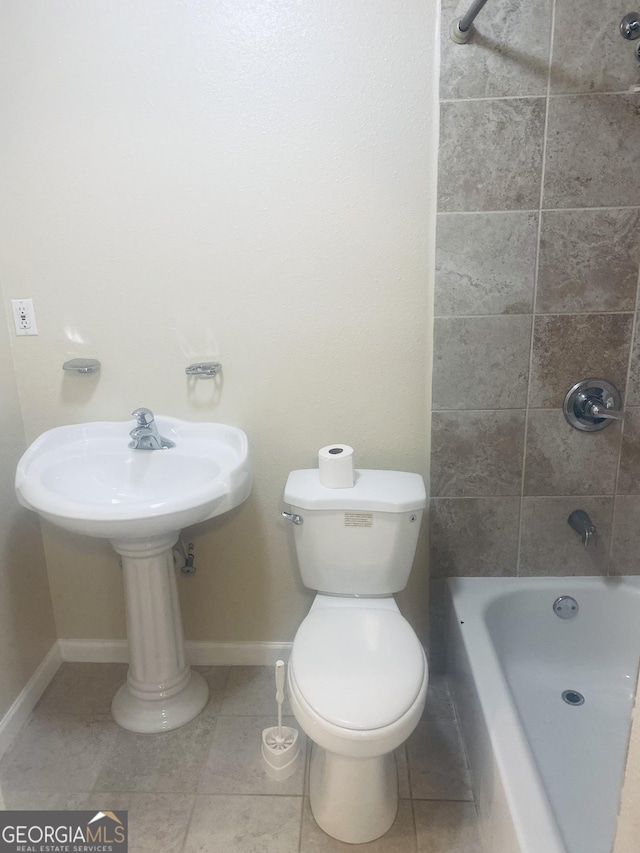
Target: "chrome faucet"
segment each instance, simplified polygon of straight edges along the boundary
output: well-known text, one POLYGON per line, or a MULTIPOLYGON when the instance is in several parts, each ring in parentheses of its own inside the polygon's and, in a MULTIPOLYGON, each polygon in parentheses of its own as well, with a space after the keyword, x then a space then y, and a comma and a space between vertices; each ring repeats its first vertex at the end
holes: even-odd
POLYGON ((132 416, 137 419, 137 425, 129 432, 132 439, 128 446, 133 449, 150 450, 168 449, 176 446, 174 442, 161 436, 158 431, 153 412, 147 408, 139 408, 132 411, 132 416))
POLYGON ((569 516, 567 520, 569 525, 579 534, 585 547, 591 544, 596 545, 598 535, 596 527, 593 524, 587 512, 583 510, 575 510, 569 516))

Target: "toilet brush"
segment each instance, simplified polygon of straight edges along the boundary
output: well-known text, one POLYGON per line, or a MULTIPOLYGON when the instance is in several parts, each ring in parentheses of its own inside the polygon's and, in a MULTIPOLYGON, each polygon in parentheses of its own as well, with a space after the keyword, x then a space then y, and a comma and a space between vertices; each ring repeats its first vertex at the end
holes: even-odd
POLYGON ((262 731, 262 754, 264 766, 267 774, 276 780, 281 781, 289 777, 295 770, 300 751, 300 745, 297 729, 282 725, 282 708, 284 697, 285 663, 280 659, 275 666, 276 698, 278 709, 278 725, 262 731))

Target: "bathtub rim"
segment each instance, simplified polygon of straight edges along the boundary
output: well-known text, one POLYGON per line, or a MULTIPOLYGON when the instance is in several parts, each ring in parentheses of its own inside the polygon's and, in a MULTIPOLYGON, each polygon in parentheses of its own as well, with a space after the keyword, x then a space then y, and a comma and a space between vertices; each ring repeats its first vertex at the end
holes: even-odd
MULTIPOLYGON (((561 594, 588 588, 628 584, 637 589, 640 583, 639 577, 562 577, 453 578, 447 579, 449 631, 450 654, 457 656, 457 677, 461 674, 460 650, 464 651, 486 731, 515 834, 522 853, 566 853, 566 848, 524 732, 485 619, 487 607, 501 595, 528 589, 545 590, 561 594), (461 648, 454 649, 457 641, 461 648)), ((481 769, 477 767, 471 771, 476 785, 482 786, 481 769)), ((487 792, 477 791, 478 798, 487 797, 487 792)))
MULTIPOLYGON (((479 726, 485 725, 487 742, 491 739, 491 754, 499 772, 512 827, 517 837, 521 853, 566 853, 566 847, 533 761, 526 736, 520 727, 517 710, 513 701, 485 620, 485 613, 490 604, 501 596, 528 590, 547 591, 550 596, 598 590, 608 591, 626 588, 636 596, 640 593, 640 575, 623 576, 465 577, 447 579, 445 596, 447 625, 447 668, 450 672, 453 664, 452 685, 455 700, 457 677, 471 678, 471 686, 477 696, 479 726), (478 679, 479 657, 494 668, 493 689, 504 690, 505 717, 519 729, 520 739, 533 763, 526 766, 535 773, 549 817, 556 834, 559 847, 541 847, 536 836, 539 831, 521 811, 516 796, 521 796, 518 781, 520 771, 508 772, 512 754, 505 756, 505 739, 491 737, 491 711, 497 700, 490 690, 485 679, 478 679), (469 673, 460 672, 460 663, 466 656, 469 673), (525 831, 534 833, 532 842, 531 835, 524 835, 525 831), (488 656, 482 659, 479 650, 488 656)), ((481 781, 475 792, 480 806, 487 795, 481 781)), ((465 732, 461 721, 461 727, 465 740, 476 732, 465 732)), ((502 718, 500 724, 500 735, 504 735, 502 718)), ((491 853, 499 848, 486 846, 491 853)), ((485 837, 481 820, 481 834, 485 837)), ((487 798, 492 800, 492 791, 487 798)))

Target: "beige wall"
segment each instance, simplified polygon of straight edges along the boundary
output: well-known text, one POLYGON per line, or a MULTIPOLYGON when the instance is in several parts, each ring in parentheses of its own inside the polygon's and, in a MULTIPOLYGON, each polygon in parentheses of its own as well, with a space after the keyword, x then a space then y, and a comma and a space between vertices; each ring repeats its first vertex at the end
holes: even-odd
MULTIPOLYGON (((290 640, 311 599, 298 580, 287 523, 279 518, 282 490, 289 469, 314 466, 318 447, 337 440, 355 446, 358 466, 428 471, 432 220, 436 137, 434 20, 422 0, 275 2, 91 2, 9 0, 4 6, 1 50, 4 85, 0 97, 4 132, 3 298, 33 297, 41 334, 13 342, 17 380, 28 440, 55 424, 100 419, 125 420, 141 404, 173 417, 238 424, 248 433, 255 472, 255 488, 245 507, 188 533, 196 541, 196 577, 180 581, 186 635, 199 640, 290 640), (221 360, 223 384, 187 381, 183 370, 192 360, 221 360), (98 357, 104 366, 96 378, 62 377, 61 362, 72 356, 98 357)), ((125 636, 119 563, 107 544, 68 536, 46 526, 43 533, 60 638, 119 638, 125 636)), ((405 603, 422 633, 426 625, 426 559, 423 546, 405 603)))
POLYGON ((24 434, 15 382, 4 306, 0 306, 0 433, 2 437, 0 459, 0 721, 11 706, 55 641, 56 634, 41 537, 37 518, 19 507, 14 497, 13 482, 16 463, 24 449, 24 434))

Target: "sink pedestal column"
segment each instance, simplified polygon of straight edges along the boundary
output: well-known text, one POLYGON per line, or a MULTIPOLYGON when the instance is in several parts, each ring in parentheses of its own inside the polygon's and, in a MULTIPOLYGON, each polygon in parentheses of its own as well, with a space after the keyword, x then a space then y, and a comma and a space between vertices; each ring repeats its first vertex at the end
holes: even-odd
POLYGON ((129 669, 127 681, 117 692, 112 703, 112 713, 117 723, 127 730, 143 733, 155 733, 178 728, 195 718, 208 702, 208 687, 206 681, 188 666, 185 659, 183 632, 178 597, 172 548, 177 540, 177 533, 170 536, 141 542, 112 540, 113 547, 122 558, 129 654, 129 669))

